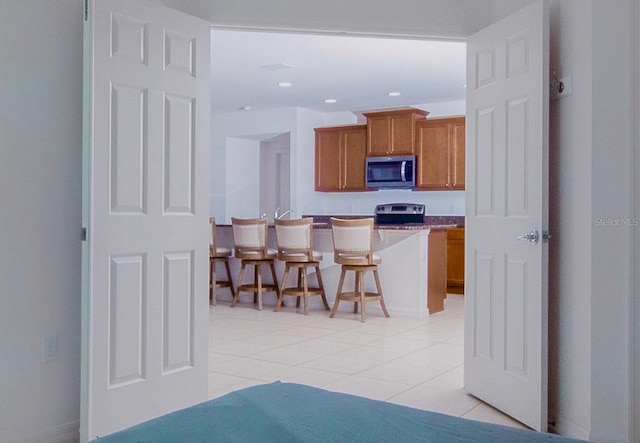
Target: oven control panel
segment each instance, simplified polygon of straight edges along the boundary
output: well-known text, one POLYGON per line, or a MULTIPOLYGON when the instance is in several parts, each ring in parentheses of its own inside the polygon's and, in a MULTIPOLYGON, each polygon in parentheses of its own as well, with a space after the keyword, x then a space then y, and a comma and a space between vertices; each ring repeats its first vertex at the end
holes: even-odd
POLYGON ((376 206, 375 211, 375 215, 386 214, 413 214, 420 215, 424 216, 425 212, 425 205, 421 204, 407 203, 390 203, 388 204, 381 204, 376 206))

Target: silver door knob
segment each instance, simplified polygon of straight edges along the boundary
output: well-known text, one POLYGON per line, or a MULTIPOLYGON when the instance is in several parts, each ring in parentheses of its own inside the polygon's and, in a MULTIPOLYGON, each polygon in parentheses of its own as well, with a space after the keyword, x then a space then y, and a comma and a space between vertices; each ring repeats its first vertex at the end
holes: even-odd
POLYGON ((531 243, 536 244, 539 240, 539 234, 537 230, 533 229, 532 231, 525 235, 521 235, 516 238, 519 240, 525 240, 530 242, 531 243))

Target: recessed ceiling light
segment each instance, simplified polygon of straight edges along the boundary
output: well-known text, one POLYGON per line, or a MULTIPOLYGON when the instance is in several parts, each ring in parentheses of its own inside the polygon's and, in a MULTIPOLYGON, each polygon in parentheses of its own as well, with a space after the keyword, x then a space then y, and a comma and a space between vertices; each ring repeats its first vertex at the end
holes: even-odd
POLYGON ((325 99, 324 102, 330 104, 336 103, 338 101, 335 99, 325 99))
POLYGON ((282 62, 278 63, 259 66, 262 68, 268 70, 276 71, 279 70, 283 70, 293 68, 293 65, 292 65, 285 63, 282 62))
POLYGON ((290 82, 279 82, 278 85, 280 87, 287 88, 292 86, 292 83, 290 82))
POLYGON ((401 94, 400 92, 394 91, 393 92, 389 92, 388 95, 388 96, 393 97, 400 96, 401 94))

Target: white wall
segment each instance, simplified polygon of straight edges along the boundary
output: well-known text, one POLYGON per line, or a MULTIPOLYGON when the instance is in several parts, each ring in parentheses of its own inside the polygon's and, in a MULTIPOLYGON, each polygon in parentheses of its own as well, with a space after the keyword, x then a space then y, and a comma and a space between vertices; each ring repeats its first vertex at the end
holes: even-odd
POLYGON ((236 217, 245 218, 254 218, 260 216, 260 193, 256 192, 260 184, 260 141, 229 137, 226 141, 227 154, 226 159, 226 170, 231 172, 226 175, 226 187, 228 194, 234 197, 226 199, 226 212, 236 217))
POLYGON ((591 311, 590 302, 592 265, 591 260, 591 216, 592 210, 591 193, 592 149, 591 130, 592 106, 591 83, 591 30, 585 23, 590 23, 592 14, 590 3, 576 9, 578 1, 570 8, 554 7, 551 16, 551 64, 557 67, 558 75, 572 75, 572 96, 550 103, 551 124, 550 163, 550 230, 554 239, 553 246, 550 250, 550 385, 550 413, 555 419, 558 431, 572 436, 588 438, 590 431, 592 397, 589 388, 592 377, 591 364, 591 311))
POLYGON ((81 198, 82 36, 83 0, 29 1, 0 0, 0 177, 0 365, 0 441, 72 441, 78 434, 80 387, 80 246, 81 198), (58 360, 42 363, 42 336, 56 336, 58 360))
MULTIPOLYGON (((627 424, 629 419, 629 332, 628 314, 630 289, 629 285, 630 273, 637 273, 639 269, 629 269, 630 245, 630 228, 616 223, 631 216, 630 198, 633 181, 630 174, 630 146, 632 127, 638 125, 638 120, 630 121, 630 93, 633 89, 631 85, 630 47, 631 25, 630 2, 622 2, 614 9, 609 1, 595 0, 592 9, 592 142, 592 213, 591 242, 592 246, 591 301, 591 362, 592 380, 609 380, 609 382, 592 384, 591 439, 604 441, 612 436, 628 436, 627 424), (614 221, 611 225, 599 223, 599 219, 614 221), (620 303, 611 300, 620 294, 620 303), (620 383, 612 382, 619 379, 626 382, 620 383)), ((632 229, 640 229, 637 225, 632 229)))
MULTIPOLYGON (((298 169, 299 157, 298 148, 303 149, 311 143, 313 147, 313 133, 310 142, 308 134, 299 134, 298 128, 299 110, 295 108, 285 108, 265 111, 237 112, 218 114, 212 114, 212 152, 211 156, 212 170, 211 194, 210 211, 220 223, 229 223, 231 216, 241 217, 231 210, 236 205, 241 204, 240 200, 244 195, 237 195, 233 189, 227 187, 227 177, 231 175, 242 176, 246 170, 242 155, 229 156, 233 149, 229 144, 230 138, 238 138, 253 139, 256 147, 256 157, 258 157, 259 144, 258 140, 260 135, 289 133, 292 153, 291 164, 292 175, 291 186, 291 207, 297 210, 297 187, 299 170, 304 171, 304 164, 298 169), (236 200, 231 203, 226 203, 231 200, 236 200)), ((304 124, 324 125, 325 117, 322 113, 304 112, 304 124)), ((252 192, 259 197, 259 185, 247 192, 252 192)), ((259 204, 255 208, 253 217, 259 214, 259 204)), ((259 166, 255 166, 254 175, 259 176, 259 166)))
MULTIPOLYGON (((631 240, 632 248, 629 266, 631 271, 630 288, 630 293, 636 295, 630 299, 630 330, 631 344, 630 358, 631 362, 630 369, 630 383, 632 395, 630 405, 630 441, 640 441, 640 340, 636 340, 640 335, 640 273, 634 271, 640 268, 640 229, 634 229, 631 234, 631 240)), ((633 101, 630 116, 634 131, 630 148, 631 160, 628 165, 633 182, 632 189, 630 196, 632 210, 631 214, 634 220, 640 220, 640 125, 632 123, 640 121, 640 4, 631 2, 631 16, 632 18, 631 35, 632 53, 630 58, 633 64, 631 78, 632 86, 630 93, 633 101)))

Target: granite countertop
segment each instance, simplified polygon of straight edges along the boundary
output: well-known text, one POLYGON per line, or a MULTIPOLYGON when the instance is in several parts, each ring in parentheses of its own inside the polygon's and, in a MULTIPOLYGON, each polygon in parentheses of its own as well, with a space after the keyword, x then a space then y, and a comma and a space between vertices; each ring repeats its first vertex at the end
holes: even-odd
MULTIPOLYGON (((375 225, 375 229, 396 230, 427 230, 425 229, 436 230, 445 229, 453 227, 464 227, 464 216, 424 216, 424 223, 392 224, 375 225)), ((303 217, 314 217, 314 228, 322 229, 331 227, 330 222, 331 217, 347 219, 375 217, 370 215, 336 215, 332 216, 322 215, 303 215, 303 217)))
MULTIPOLYGON (((464 216, 424 216, 424 223, 392 224, 375 225, 375 229, 394 230, 443 230, 454 227, 464 227, 464 216)), ((371 215, 335 215, 331 216, 325 215, 303 215, 303 217, 314 217, 313 227, 317 229, 331 229, 330 218, 332 217, 348 219, 375 217, 371 215)), ((219 224, 216 226, 224 226, 231 227, 231 224, 219 224)), ((274 225, 270 223, 269 226, 273 227, 274 225)))

